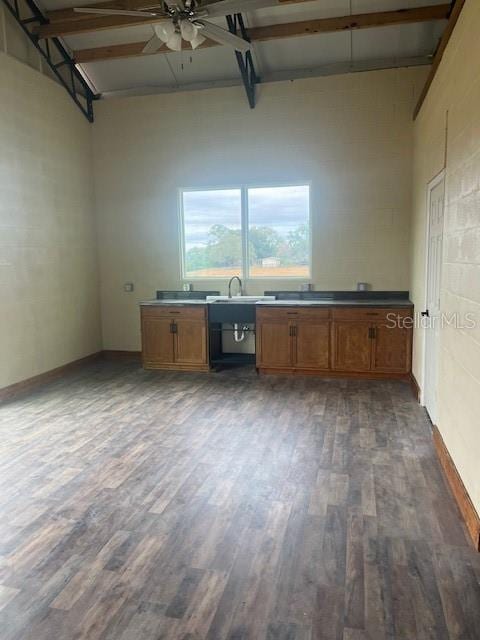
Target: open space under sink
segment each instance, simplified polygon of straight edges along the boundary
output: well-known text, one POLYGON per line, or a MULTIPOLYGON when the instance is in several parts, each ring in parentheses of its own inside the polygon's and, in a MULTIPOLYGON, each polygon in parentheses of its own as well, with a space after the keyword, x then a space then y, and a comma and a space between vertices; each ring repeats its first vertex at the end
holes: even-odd
POLYGON ((256 309, 256 303, 260 301, 270 301, 275 300, 275 296, 255 296, 241 295, 229 297, 225 295, 217 296, 211 295, 206 298, 208 305, 208 317, 210 337, 210 361, 214 366, 255 364, 254 340, 253 344, 253 352, 240 349, 231 350, 235 343, 245 343, 249 336, 255 335, 256 309))

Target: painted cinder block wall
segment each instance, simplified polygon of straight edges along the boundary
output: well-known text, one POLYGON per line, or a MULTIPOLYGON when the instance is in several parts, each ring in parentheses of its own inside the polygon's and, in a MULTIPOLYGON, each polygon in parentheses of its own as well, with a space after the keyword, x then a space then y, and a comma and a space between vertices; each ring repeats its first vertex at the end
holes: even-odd
MULTIPOLYGON (((181 288, 177 188, 181 187, 230 186, 241 183, 268 184, 310 181, 313 242, 313 281, 318 289, 353 289, 358 281, 370 282, 375 289, 408 289, 413 137, 412 111, 428 71, 424 67, 335 76, 262 85, 255 111, 250 111, 242 87, 109 100, 96 105, 96 119, 93 128, 95 190, 98 215, 104 348, 134 350, 140 348, 139 300, 152 298, 157 288, 181 288), (133 294, 123 293, 122 283, 132 281, 137 288, 133 294)), ((269 289, 298 288, 298 281, 253 279, 245 284, 250 295, 269 289)), ((195 287, 226 289, 227 281, 195 281, 195 287)))
MULTIPOLYGON (((467 0, 461 14, 431 88, 414 126, 414 165, 412 245, 412 296, 417 310, 423 309, 425 302, 425 258, 427 214, 426 203, 427 183, 445 167, 446 171, 445 224, 441 292, 441 311, 448 314, 457 313, 463 318, 468 313, 474 314, 478 325, 472 331, 446 327, 440 333, 440 363, 438 381, 438 428, 476 508, 480 514, 480 197, 480 1, 467 0)), ((421 386, 423 378, 424 330, 418 329, 414 336, 413 373, 421 386)))
MULTIPOLYGON (((63 88, 37 71, 33 58, 31 66, 0 52, 0 358, 0 388, 19 382, 99 351, 101 344, 95 217, 93 198, 91 131, 89 125, 63 88)), ((28 49, 21 49, 21 41, 10 38, 9 43, 22 59, 22 53, 32 54, 28 49)))

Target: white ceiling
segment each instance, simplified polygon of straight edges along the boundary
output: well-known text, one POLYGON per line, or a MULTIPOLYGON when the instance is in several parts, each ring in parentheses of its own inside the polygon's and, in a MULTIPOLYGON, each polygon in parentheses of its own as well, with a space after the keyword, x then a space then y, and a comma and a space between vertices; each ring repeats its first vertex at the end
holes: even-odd
MULTIPOLYGON (((304 76, 369 68, 381 68, 428 62, 436 47, 445 25, 444 20, 411 24, 297 37, 253 44, 253 55, 257 74, 265 80, 304 76)), ((138 93, 176 90, 198 86, 234 84, 241 82, 234 52, 223 46, 198 50, 103 61, 81 65, 82 69, 98 93, 108 94, 118 92, 138 93)), ((317 18, 410 8, 429 5, 444 4, 445 0, 311 0, 313 1, 270 8, 244 14, 246 26, 258 26, 283 22, 292 22, 317 18)), ((146 41, 152 36, 152 28, 148 25, 80 34, 64 38, 65 43, 72 50, 124 43, 146 41)), ((42 5, 48 10, 92 4, 92 0, 43 0, 42 5)), ((215 22, 225 27, 222 19, 215 22)))

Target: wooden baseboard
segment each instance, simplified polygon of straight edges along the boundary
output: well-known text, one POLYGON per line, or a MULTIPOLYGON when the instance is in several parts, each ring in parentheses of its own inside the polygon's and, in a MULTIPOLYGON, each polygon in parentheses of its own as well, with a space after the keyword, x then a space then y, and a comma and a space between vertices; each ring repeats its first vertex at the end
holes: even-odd
POLYGON ((412 392, 416 400, 420 403, 421 393, 421 391, 418 383, 412 371, 410 374, 410 383, 412 390, 412 392))
POLYGON ((175 363, 169 364, 147 363, 142 364, 144 370, 155 371, 162 371, 191 372, 209 372, 212 370, 208 364, 197 365, 191 364, 181 364, 175 363))
POLYGON ((258 366, 257 369, 260 374, 271 375, 285 375, 294 376, 298 375, 303 376, 314 376, 324 378, 362 379, 369 380, 398 380, 406 382, 410 382, 410 375, 406 373, 366 372, 358 372, 330 370, 307 369, 287 367, 270 367, 258 366))
POLYGON ((141 351, 112 350, 102 350, 102 356, 106 359, 126 359, 139 360, 141 357, 141 351))
POLYGON ((21 381, 0 389, 0 403, 10 400, 18 395, 26 393, 38 387, 61 377, 66 373, 76 368, 80 367, 100 358, 111 359, 127 359, 140 360, 141 356, 141 351, 102 350, 89 355, 56 368, 21 381))
POLYGON ((480 551, 480 518, 474 506, 452 459, 437 427, 432 424, 433 438, 435 448, 447 480, 465 522, 468 531, 477 551, 480 551))
POLYGON ((68 372, 98 359, 103 353, 100 351, 45 372, 0 389, 0 403, 8 401, 21 394, 29 392, 33 389, 59 378, 68 372))

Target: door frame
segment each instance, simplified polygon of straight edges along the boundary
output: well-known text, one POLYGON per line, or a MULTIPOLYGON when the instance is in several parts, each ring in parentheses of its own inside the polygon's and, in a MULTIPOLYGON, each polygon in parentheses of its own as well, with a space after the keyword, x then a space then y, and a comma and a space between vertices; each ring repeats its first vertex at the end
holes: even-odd
MULTIPOLYGON (((428 298, 428 274, 429 256, 430 224, 430 215, 431 194, 434 188, 445 179, 444 194, 446 193, 446 167, 445 167, 429 181, 427 185, 426 206, 426 218, 425 243, 424 286, 424 300, 423 308, 427 310, 428 298)), ((425 393, 426 371, 427 349, 426 330, 422 329, 424 333, 423 339, 422 356, 422 379, 420 397, 420 404, 425 407, 425 393)), ((445 222, 445 202, 446 198, 444 196, 444 222, 442 232, 442 245, 443 245, 445 222)), ((440 279, 442 275, 441 270, 440 279)))

